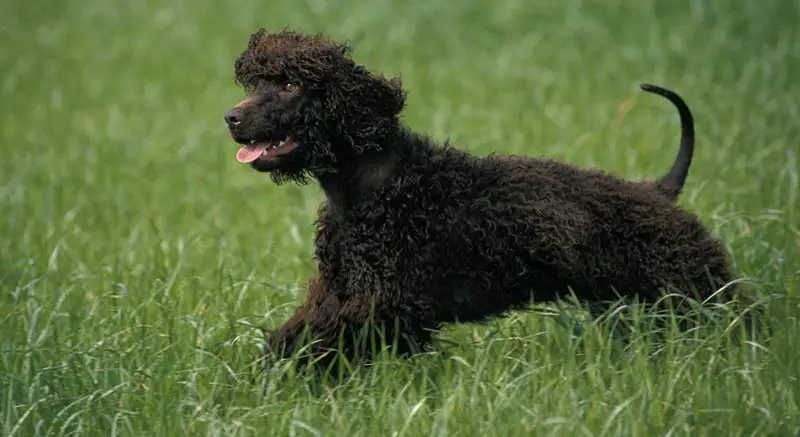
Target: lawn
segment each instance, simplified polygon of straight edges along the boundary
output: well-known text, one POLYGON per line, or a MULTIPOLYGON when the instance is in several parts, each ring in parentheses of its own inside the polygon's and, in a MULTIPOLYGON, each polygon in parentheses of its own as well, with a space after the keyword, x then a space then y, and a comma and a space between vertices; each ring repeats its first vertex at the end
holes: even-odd
POLYGON ((259 2, 71 0, 9 0, 0 16, 0 365, 0 434, 7 436, 113 435, 268 436, 507 436, 800 435, 800 66, 800 2, 795 0, 591 1, 575 0, 509 1, 273 0, 259 2), (233 62, 255 29, 288 26, 352 41, 355 59, 377 71, 401 76, 409 94, 406 124, 481 155, 493 152, 548 156, 641 179, 663 175, 678 151, 678 115, 666 100, 638 91, 640 81, 663 85, 682 93, 695 113, 698 133, 696 156, 680 205, 698 214, 726 243, 739 273, 762 299, 769 331, 747 340, 733 316, 692 333, 669 332, 659 340, 641 328, 625 342, 608 334, 607 324, 574 326, 580 312, 559 320, 536 313, 517 314, 486 324, 446 328, 430 352, 409 360, 383 355, 374 366, 357 368, 350 379, 315 382, 281 365, 254 379, 249 366, 265 327, 276 327, 302 299, 304 282, 312 272, 312 221, 323 196, 318 186, 279 186, 238 162, 221 116, 242 94, 233 82, 233 62))

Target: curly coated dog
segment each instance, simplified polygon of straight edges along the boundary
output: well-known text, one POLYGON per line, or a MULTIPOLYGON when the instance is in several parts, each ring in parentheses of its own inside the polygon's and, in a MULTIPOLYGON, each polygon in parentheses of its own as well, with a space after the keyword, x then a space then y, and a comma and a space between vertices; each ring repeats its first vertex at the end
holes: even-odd
POLYGON ((667 175, 656 181, 628 181, 603 171, 584 169, 551 160, 512 156, 475 156, 411 131, 398 120, 407 98, 399 80, 374 74, 350 59, 348 46, 325 37, 284 30, 271 34, 262 29, 251 35, 246 49, 235 61, 235 77, 247 97, 224 115, 233 139, 241 145, 236 158, 259 172, 267 172, 276 183, 318 181, 325 195, 316 224, 315 249, 319 276, 310 281, 304 305, 281 327, 270 334, 264 353, 283 357, 308 344, 312 357, 320 358, 333 348, 352 358, 369 342, 365 333, 376 332, 403 354, 417 350, 431 340, 431 331, 450 323, 484 321, 535 302, 552 301, 573 294, 593 308, 625 296, 652 303, 669 290, 679 290, 685 296, 732 298, 730 291, 717 292, 733 279, 723 245, 701 223, 696 216, 675 206, 692 160, 694 137, 692 114, 678 94, 650 84, 642 89, 666 97, 678 108, 682 123, 682 140, 677 159, 667 175))

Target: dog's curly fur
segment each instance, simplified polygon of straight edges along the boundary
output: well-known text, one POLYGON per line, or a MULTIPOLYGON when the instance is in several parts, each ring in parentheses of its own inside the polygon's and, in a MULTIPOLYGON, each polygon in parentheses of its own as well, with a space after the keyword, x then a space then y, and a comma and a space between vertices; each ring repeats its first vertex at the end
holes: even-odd
POLYGON ((694 215, 675 206, 691 161, 694 128, 688 108, 675 93, 648 84, 643 88, 669 98, 679 109, 684 128, 681 149, 672 171, 659 181, 628 181, 602 171, 584 169, 551 160, 514 156, 478 157, 412 132, 401 124, 398 117, 406 101, 400 81, 372 74, 349 58, 347 46, 320 35, 308 35, 286 30, 271 34, 261 29, 251 36, 249 44, 235 62, 236 81, 247 91, 247 98, 226 115, 233 138, 246 148, 266 151, 249 165, 271 175, 276 182, 318 180, 326 195, 316 223, 315 251, 320 275, 310 281, 304 306, 267 340, 267 353, 280 356, 295 350, 304 331, 310 336, 314 356, 334 347, 351 356, 360 350, 363 328, 374 327, 401 352, 410 352, 430 342, 431 331, 453 322, 478 322, 530 304, 562 298, 571 292, 592 305, 633 295, 646 302, 655 302, 669 286, 698 298, 707 298, 732 279, 724 247, 694 215), (265 153, 280 140, 295 147, 274 156, 265 153))

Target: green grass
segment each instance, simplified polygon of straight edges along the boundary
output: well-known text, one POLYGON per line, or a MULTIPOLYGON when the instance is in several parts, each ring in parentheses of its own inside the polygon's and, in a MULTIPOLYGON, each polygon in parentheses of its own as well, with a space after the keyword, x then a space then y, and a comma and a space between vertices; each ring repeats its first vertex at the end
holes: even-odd
POLYGON ((800 2, 793 0, 697 0, 692 2, 543 0, 538 2, 343 0, 228 2, 77 0, 10 0, 0 16, 0 342, 0 434, 17 436, 96 435, 456 436, 577 435, 800 435, 800 181, 800 27, 800 2), (248 367, 261 335, 256 326, 276 327, 302 298, 302 285, 311 271, 312 221, 322 196, 318 187, 278 186, 240 164, 222 122, 222 113, 242 95, 232 82, 232 63, 255 28, 288 26, 352 40, 356 59, 373 69, 402 77, 410 93, 405 121, 411 126, 481 154, 499 152, 544 155, 646 179, 665 173, 678 143, 678 117, 667 101, 638 91, 638 82, 658 83, 681 92, 695 112, 699 139, 694 164, 681 205, 697 213, 728 245, 737 268, 761 296, 774 296, 767 305, 772 334, 743 341, 732 318, 691 334, 670 333, 658 344, 643 333, 624 343, 605 334, 605 325, 573 330, 539 314, 518 314, 486 325, 448 328, 432 352, 408 361, 385 356, 347 380, 316 385, 279 367, 253 383, 248 367))

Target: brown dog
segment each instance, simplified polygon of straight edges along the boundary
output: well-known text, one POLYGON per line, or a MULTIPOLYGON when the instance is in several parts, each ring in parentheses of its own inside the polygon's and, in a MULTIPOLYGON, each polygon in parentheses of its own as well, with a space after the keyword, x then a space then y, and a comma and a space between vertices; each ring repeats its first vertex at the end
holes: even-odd
POLYGON ((678 107, 683 127, 681 146, 674 167, 661 180, 632 182, 598 170, 581 169, 565 163, 525 157, 477 157, 403 128, 398 118, 406 99, 399 80, 388 80, 351 61, 347 46, 318 35, 305 35, 285 30, 271 35, 262 29, 252 35, 247 48, 235 62, 236 79, 247 91, 247 98, 224 115, 233 137, 241 146, 236 158, 259 171, 269 173, 275 182, 318 180, 327 198, 320 208, 315 242, 319 277, 310 281, 307 300, 294 317, 269 337, 268 350, 279 357, 296 349, 303 331, 314 341, 310 352, 316 356, 334 347, 353 357, 365 344, 364 328, 373 328, 401 352, 409 352, 429 342, 432 330, 449 323, 482 321, 537 301, 552 301, 572 292, 595 308, 620 296, 635 296, 646 302, 656 302, 668 287, 704 300, 715 294, 726 299, 734 294, 716 292, 732 279, 723 246, 696 217, 675 205, 691 164, 694 135, 691 113, 678 94, 649 84, 642 88, 666 97, 678 107))

